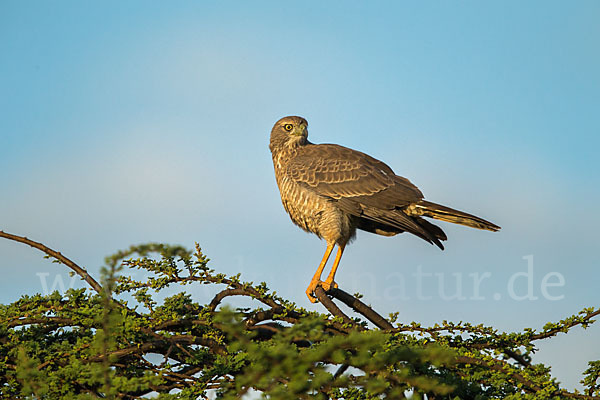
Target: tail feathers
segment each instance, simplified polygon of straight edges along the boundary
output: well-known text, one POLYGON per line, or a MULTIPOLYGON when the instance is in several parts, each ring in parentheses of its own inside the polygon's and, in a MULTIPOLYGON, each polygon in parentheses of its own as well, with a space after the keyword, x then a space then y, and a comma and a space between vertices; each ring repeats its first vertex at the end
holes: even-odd
POLYGON ((437 246, 442 250, 444 250, 444 245, 440 242, 447 240, 447 236, 442 229, 435 225, 422 218, 415 218, 415 222, 422 227, 424 231, 425 231, 429 234, 431 239, 431 243, 435 244, 437 246))
POLYGON ((444 221, 490 231, 496 231, 500 230, 500 227, 490 222, 476 216, 441 205, 423 200, 417 203, 412 204, 405 209, 406 213, 411 216, 424 216, 444 221))

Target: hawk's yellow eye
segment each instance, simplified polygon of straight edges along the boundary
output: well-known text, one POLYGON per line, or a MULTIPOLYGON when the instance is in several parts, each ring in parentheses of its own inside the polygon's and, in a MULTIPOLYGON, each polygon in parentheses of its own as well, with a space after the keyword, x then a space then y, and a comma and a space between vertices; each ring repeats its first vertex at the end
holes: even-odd
POLYGON ((291 124, 285 124, 284 127, 285 130, 289 132, 293 129, 293 125, 291 124))

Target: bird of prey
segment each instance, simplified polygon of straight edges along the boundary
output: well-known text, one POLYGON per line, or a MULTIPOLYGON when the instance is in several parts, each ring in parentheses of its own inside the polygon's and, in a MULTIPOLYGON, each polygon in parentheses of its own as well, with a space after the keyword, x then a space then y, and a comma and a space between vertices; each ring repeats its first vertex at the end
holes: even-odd
POLYGON ((404 232, 409 232, 444 250, 441 241, 448 239, 442 229, 421 217, 426 217, 496 232, 500 227, 479 217, 425 200, 421 191, 406 178, 396 175, 388 165, 364 153, 335 144, 314 144, 308 141, 307 120, 298 116, 288 116, 277 121, 271 131, 269 147, 271 151, 276 179, 284 207, 294 223, 304 230, 315 234, 326 241, 326 251, 306 291, 311 302, 317 301, 313 294, 319 284, 327 291, 338 286, 334 279, 344 248, 355 236, 357 229, 385 236, 391 236, 404 232), (336 244, 338 249, 331 271, 325 281, 321 281, 322 272, 336 244))

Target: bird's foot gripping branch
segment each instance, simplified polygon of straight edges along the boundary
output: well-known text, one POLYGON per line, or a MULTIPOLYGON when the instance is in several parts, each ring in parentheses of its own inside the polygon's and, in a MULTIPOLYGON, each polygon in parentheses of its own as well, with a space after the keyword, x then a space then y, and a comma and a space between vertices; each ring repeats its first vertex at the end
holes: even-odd
POLYGON ((300 398, 345 399, 395 398, 474 399, 508 398, 513 399, 600 399, 600 361, 592 361, 583 378, 585 389, 581 392, 564 390, 550 374, 550 367, 531 362, 537 341, 547 339, 578 326, 587 327, 600 312, 591 308, 539 330, 528 329, 523 332, 504 333, 483 325, 443 322, 427 328, 417 323, 398 323, 396 313, 385 319, 357 298, 335 287, 327 292, 319 285, 313 293, 330 313, 325 314, 307 310, 278 296, 263 283, 257 285, 241 281, 239 276, 225 276, 209 268, 207 259, 198 246, 193 252, 179 246, 152 244, 134 246, 107 258, 100 282, 72 260, 40 243, 0 231, 0 236, 33 246, 79 275, 90 288, 46 295, 32 294, 0 308, 0 397, 49 399, 98 397, 132 399, 153 393, 160 399, 204 399, 216 391, 224 399, 236 399, 252 390, 274 399, 300 398), (213 292, 204 302, 198 298, 198 284, 213 292), (356 313, 351 316, 336 305, 337 300, 356 313))

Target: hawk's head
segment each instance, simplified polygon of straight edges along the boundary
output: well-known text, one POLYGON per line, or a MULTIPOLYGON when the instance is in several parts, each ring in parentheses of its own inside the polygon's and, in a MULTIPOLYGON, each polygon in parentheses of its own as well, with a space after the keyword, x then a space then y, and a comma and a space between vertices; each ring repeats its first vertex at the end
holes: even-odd
POLYGON ((304 118, 297 116, 287 116, 277 121, 271 131, 269 148, 274 152, 281 150, 286 147, 294 147, 306 144, 307 142, 308 131, 307 129, 308 123, 304 118))

